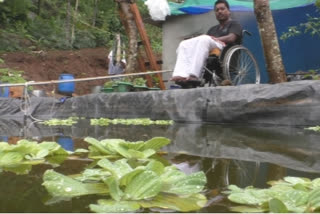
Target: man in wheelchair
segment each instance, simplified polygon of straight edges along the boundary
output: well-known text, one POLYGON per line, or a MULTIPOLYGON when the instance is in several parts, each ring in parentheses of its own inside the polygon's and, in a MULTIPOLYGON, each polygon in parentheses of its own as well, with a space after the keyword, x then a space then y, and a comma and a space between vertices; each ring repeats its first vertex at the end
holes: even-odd
MULTIPOLYGON (((187 84, 190 84, 195 87, 201 83, 200 79, 202 74, 202 70, 204 66, 207 61, 210 51, 214 50, 215 52, 219 52, 227 46, 228 47, 231 45, 241 44, 242 38, 242 27, 237 21, 231 20, 231 14, 229 5, 226 0, 217 0, 214 5, 215 16, 219 23, 218 25, 214 26, 208 30, 207 34, 188 39, 181 42, 177 50, 177 59, 176 63, 171 80, 177 84, 183 87, 187 84)), ((221 53, 215 53, 218 55, 221 53)))

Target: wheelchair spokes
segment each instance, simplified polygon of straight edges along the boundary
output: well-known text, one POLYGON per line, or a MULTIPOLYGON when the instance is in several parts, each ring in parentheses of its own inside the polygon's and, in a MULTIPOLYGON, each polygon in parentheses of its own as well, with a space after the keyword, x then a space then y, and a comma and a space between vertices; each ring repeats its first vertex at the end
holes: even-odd
POLYGON ((232 83, 232 85, 250 84, 259 84, 260 82, 260 73, 256 60, 248 49, 240 45, 241 46, 235 46, 229 49, 226 54, 223 60, 223 72, 224 78, 230 80, 232 83))

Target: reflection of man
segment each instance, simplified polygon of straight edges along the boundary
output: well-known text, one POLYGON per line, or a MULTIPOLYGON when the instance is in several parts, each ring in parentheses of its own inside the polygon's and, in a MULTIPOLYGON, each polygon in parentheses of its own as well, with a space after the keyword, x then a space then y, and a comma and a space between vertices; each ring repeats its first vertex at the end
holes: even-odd
POLYGON ((202 35, 194 38, 182 41, 179 46, 177 50, 177 59, 175 67, 173 72, 172 81, 178 81, 182 82, 192 80, 196 80, 200 77, 202 68, 208 57, 210 50, 215 49, 213 48, 223 49, 226 45, 234 43, 240 43, 242 34, 242 27, 238 22, 231 20, 230 14, 231 16, 229 5, 226 0, 217 0, 215 3, 214 8, 216 19, 218 20, 219 24, 210 28, 206 35, 202 35))
POLYGON ((124 55, 120 61, 116 60, 112 50, 109 54, 108 59, 109 60, 108 67, 108 74, 111 75, 121 74, 124 73, 126 65, 126 61, 124 55))

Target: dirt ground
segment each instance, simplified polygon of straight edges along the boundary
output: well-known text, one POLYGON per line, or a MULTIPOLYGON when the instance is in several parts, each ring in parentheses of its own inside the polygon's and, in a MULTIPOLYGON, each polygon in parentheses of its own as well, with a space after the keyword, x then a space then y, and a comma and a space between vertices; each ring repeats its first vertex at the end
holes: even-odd
MULTIPOLYGON (((92 49, 85 49, 70 51, 36 51, 28 53, 26 52, 19 52, 0 54, 0 58, 6 62, 0 67, 7 67, 24 71, 24 76, 27 81, 43 81, 58 80, 60 74, 65 73, 73 74, 75 78, 81 78, 102 76, 106 76, 108 72, 108 64, 107 60, 108 52, 107 48, 96 48, 92 49)), ((93 80, 95 81, 76 82, 75 90, 75 94, 80 95, 90 93, 92 88, 95 86, 102 85, 107 80, 93 80)), ((58 85, 52 84, 53 85, 33 86, 34 89, 42 89, 50 92, 54 90, 57 91, 58 85)))

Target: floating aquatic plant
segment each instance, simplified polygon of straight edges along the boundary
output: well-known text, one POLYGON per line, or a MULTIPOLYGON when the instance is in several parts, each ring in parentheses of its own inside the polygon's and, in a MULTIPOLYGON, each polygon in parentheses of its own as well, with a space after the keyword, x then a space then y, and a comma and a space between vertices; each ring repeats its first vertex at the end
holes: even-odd
POLYGON ((315 127, 310 127, 304 129, 309 130, 320 132, 320 126, 313 126, 315 127))
POLYGON ((107 126, 111 124, 117 125, 115 124, 130 125, 172 125, 174 121, 170 120, 152 120, 148 118, 144 118, 126 119, 114 119, 104 118, 101 118, 97 119, 91 119, 90 122, 91 125, 107 126))
POLYGON ((193 174, 187 175, 180 171, 175 166, 165 166, 160 162, 155 160, 151 160, 145 165, 140 165, 134 168, 129 163, 128 159, 122 159, 112 162, 107 159, 103 159, 97 162, 96 168, 92 169, 86 169, 83 174, 71 177, 65 176, 51 170, 46 171, 43 184, 51 195, 55 197, 70 198, 87 194, 107 194, 104 199, 98 200, 98 204, 91 204, 90 209, 95 212, 132 212, 137 211, 143 208, 150 208, 154 207, 185 212, 197 210, 205 206, 207 199, 201 192, 206 184, 206 178, 204 172, 198 172, 193 174))
POLYGON ((88 137, 83 139, 90 144, 89 149, 89 158, 95 159, 110 158, 118 158, 122 157, 130 159, 146 159, 150 157, 156 153, 161 147, 165 146, 170 143, 169 139, 162 137, 156 137, 144 142, 145 141, 132 142, 126 141, 122 139, 107 139, 99 141, 93 138, 88 137))
POLYGON ((77 123, 80 118, 78 117, 70 117, 67 119, 56 119, 56 118, 48 120, 41 122, 39 123, 51 126, 59 126, 57 125, 66 126, 72 126, 72 125, 77 123))
POLYGON ((32 169, 32 165, 35 165, 47 162, 53 165, 57 165, 62 163, 68 156, 68 152, 63 149, 60 145, 55 142, 44 142, 40 143, 32 141, 24 140, 19 140, 16 145, 12 145, 7 143, 0 142, 0 170, 9 171, 13 172, 17 174, 26 174, 32 169))
POLYGON ((267 189, 260 189, 252 187, 240 188, 234 185, 230 185, 225 193, 228 194, 228 199, 243 206, 236 206, 231 208, 232 211, 239 212, 262 212, 285 213, 291 212, 294 213, 301 213, 306 212, 308 213, 320 211, 320 178, 312 180, 307 178, 291 177, 286 177, 282 180, 276 181, 271 181, 268 183, 272 186, 267 189))

